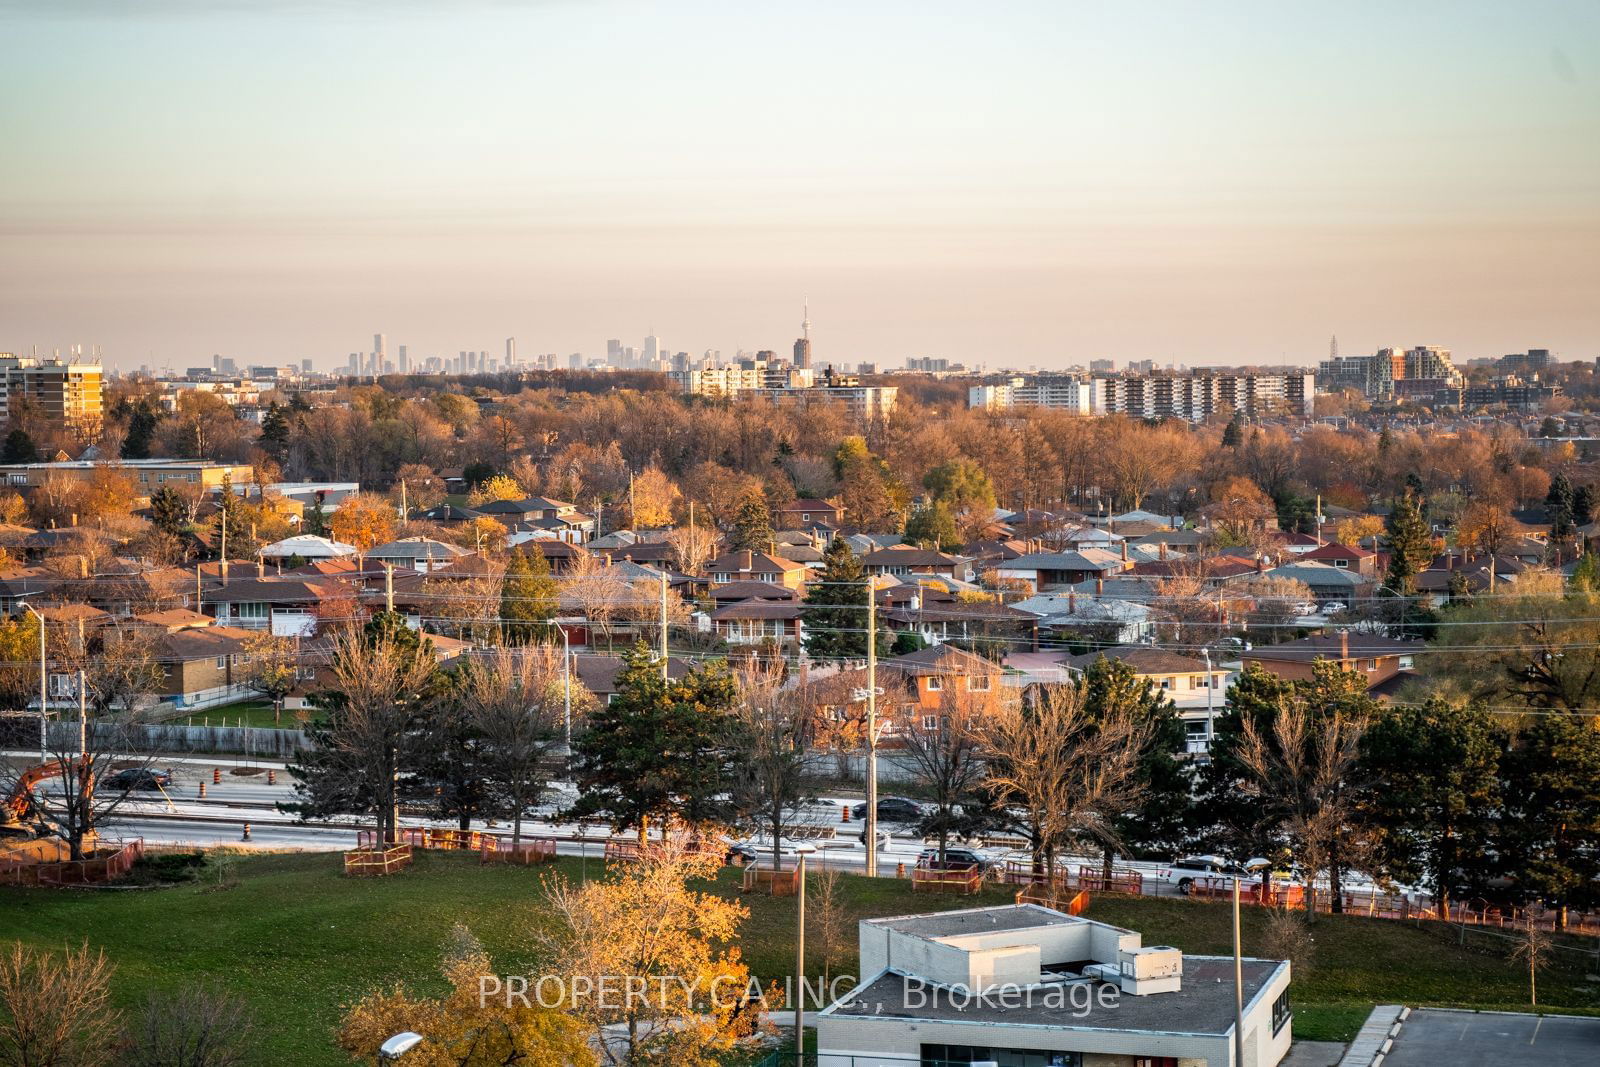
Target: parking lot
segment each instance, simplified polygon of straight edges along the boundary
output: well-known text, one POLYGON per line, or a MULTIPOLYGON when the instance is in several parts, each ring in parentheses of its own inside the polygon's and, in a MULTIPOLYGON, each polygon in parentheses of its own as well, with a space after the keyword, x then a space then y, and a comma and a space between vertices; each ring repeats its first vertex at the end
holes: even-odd
POLYGON ((1384 1063, 1388 1067, 1501 1067, 1508 1064, 1537 1064, 1543 1067, 1591 1067, 1600 1062, 1600 1018, 1583 1018, 1420 1009, 1410 1014, 1384 1063))

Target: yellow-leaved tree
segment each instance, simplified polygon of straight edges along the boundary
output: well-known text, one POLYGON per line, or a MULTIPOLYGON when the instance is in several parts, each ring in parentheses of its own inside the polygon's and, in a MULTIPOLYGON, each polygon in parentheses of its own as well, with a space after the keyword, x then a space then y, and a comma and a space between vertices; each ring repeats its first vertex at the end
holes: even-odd
POLYGON ((364 552, 393 538, 396 514, 394 507, 378 495, 356 494, 342 500, 330 521, 332 536, 337 541, 355 546, 359 551, 364 552))
POLYGON ((670 1064, 674 1067, 714 1067, 725 1062, 728 1053, 753 1038, 762 1009, 776 1004, 746 1001, 752 980, 733 939, 749 910, 737 902, 691 888, 691 882, 713 879, 722 865, 721 854, 697 852, 684 838, 653 844, 642 860, 613 870, 606 879, 576 885, 558 877, 546 882, 546 891, 555 919, 552 931, 544 935, 553 972, 567 978, 566 1014, 583 1021, 605 1063, 619 1067, 670 1064), (605 990, 642 990, 642 995, 603 995, 605 990), (584 987, 596 992, 578 996, 584 987))
POLYGON ((590 1067, 597 1062, 581 1022, 556 1010, 542 1007, 534 996, 481 996, 480 978, 494 974, 490 959, 466 927, 458 924, 453 930, 440 968, 451 990, 440 999, 415 997, 400 986, 369 994, 346 1008, 337 1036, 338 1044, 355 1063, 376 1063, 381 1045, 394 1035, 409 1032, 421 1034, 425 1040, 405 1056, 405 1063, 419 1067, 495 1067, 513 1063, 525 1067, 590 1067))

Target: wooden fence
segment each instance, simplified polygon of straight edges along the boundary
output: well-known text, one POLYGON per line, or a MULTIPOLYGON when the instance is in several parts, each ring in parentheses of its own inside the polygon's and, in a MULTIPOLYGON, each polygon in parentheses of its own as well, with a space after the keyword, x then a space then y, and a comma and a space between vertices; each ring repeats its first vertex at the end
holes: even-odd
POLYGON ((975 864, 963 867, 943 869, 919 866, 912 870, 912 887, 914 892, 920 891, 974 895, 982 889, 983 869, 975 864))
POLYGON ((19 886, 56 886, 104 883, 122 877, 144 854, 144 843, 142 837, 123 842, 114 852, 82 860, 41 863, 26 863, 13 861, 0 864, 0 884, 19 886))
POLYGON ((1090 902, 1090 894, 1083 890, 1063 890, 1040 881, 1018 890, 1015 898, 1017 904, 1031 903, 1061 911, 1074 916, 1082 915, 1087 909, 1090 902))
POLYGON ((766 892, 774 896, 785 896, 796 895, 798 886, 797 868, 781 869, 776 870, 754 864, 745 868, 742 877, 741 891, 745 893, 756 892, 766 892))
POLYGON ((525 838, 514 844, 510 836, 492 835, 482 835, 480 850, 481 863, 507 863, 529 865, 553 861, 556 856, 556 840, 549 838, 525 838))
POLYGON ((370 877, 383 876, 400 872, 412 863, 412 845, 404 843, 381 848, 360 848, 344 853, 344 872, 347 876, 370 877))

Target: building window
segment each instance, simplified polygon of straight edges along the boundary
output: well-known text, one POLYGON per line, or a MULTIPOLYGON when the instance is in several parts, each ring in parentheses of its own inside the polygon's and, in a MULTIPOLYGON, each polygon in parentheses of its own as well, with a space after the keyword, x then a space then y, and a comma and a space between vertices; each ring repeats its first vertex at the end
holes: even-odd
POLYGON ((921 720, 922 724, 922 728, 926 731, 935 731, 939 728, 940 718, 935 715, 924 715, 921 720))
POLYGON ((1288 991, 1286 989, 1274 1002, 1272 1010, 1272 1025, 1273 1033, 1277 1034, 1285 1023, 1289 1021, 1291 1014, 1288 991))
POLYGON ((1178 1059, 1174 1057, 1135 1057, 1135 1067, 1178 1067, 1178 1059))
POLYGON ((226 655, 223 656, 217 656, 215 659, 215 667, 219 669, 226 668, 228 660, 226 655))
POLYGON ((1368 661, 1367 668, 1368 671, 1377 671, 1380 662, 1376 659, 1372 659, 1368 661))
POLYGON ((936 677, 931 677, 927 679, 927 689, 931 692, 937 692, 943 690, 942 680, 936 677))
POLYGON ((980 692, 986 692, 990 690, 991 686, 990 677, 986 676, 974 676, 968 678, 968 687, 969 691, 980 692))

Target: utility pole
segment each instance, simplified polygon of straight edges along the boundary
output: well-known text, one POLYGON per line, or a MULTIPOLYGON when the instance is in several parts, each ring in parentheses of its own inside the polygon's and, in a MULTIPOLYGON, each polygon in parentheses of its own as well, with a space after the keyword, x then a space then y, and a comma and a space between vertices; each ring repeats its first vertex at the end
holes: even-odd
POLYGON ((1206 733, 1207 753, 1209 757, 1214 739, 1214 696, 1216 679, 1212 667, 1210 649, 1204 646, 1202 650, 1207 672, 1207 729, 1206 733))
POLYGON ((867 592, 867 732, 868 750, 867 771, 866 828, 867 840, 866 877, 876 877, 878 873, 876 832, 877 828, 877 739, 876 628, 875 584, 870 575, 866 578, 867 592))
POLYGON ((47 758, 48 735, 46 719, 47 713, 47 671, 46 648, 46 628, 44 616, 30 604, 23 600, 22 605, 25 610, 34 613, 39 623, 39 636, 40 650, 39 667, 40 671, 39 692, 40 736, 40 759, 42 764, 47 758))
POLYGON ((394 610, 393 564, 385 563, 385 594, 386 612, 393 614, 394 610))
POLYGON ((80 711, 79 749, 80 777, 85 773, 82 769, 86 756, 87 715, 86 694, 86 678, 84 670, 80 668, 78 672, 78 691, 80 711))
POLYGON ((669 681, 668 657, 668 578, 664 569, 660 575, 660 620, 661 632, 660 649, 662 681, 669 681))

